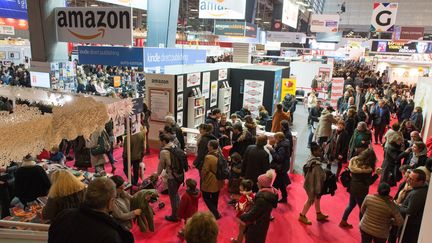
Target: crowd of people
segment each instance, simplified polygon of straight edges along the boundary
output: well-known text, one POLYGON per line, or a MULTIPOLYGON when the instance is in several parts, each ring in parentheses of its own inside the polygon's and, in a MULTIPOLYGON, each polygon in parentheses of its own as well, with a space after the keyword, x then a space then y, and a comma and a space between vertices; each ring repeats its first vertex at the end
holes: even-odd
POLYGON ((12 62, 10 66, 8 66, 0 65, 0 84, 7 85, 16 86, 31 87, 30 74, 29 72, 23 64, 17 65, 13 64, 12 62))
MULTIPOLYGON (((413 88, 386 80, 385 75, 378 75, 359 63, 347 62, 336 66, 336 73, 345 77, 344 95, 338 101, 337 107, 330 107, 325 100, 318 100, 313 90, 308 96, 308 144, 310 155, 303 167, 304 181, 303 185, 307 199, 298 217, 299 223, 309 226, 313 223, 307 215, 311 207, 315 208, 317 222, 328 222, 330 216, 321 211, 322 195, 335 193, 330 184, 332 177, 339 181, 348 191, 349 199, 338 226, 345 229, 355 228, 349 221, 350 213, 357 205, 360 210, 359 218, 362 243, 375 242, 416 242, 419 234, 432 166, 432 159, 427 156, 428 147, 420 136, 423 125, 422 108, 415 106, 412 100, 413 88), (376 149, 383 149, 384 159, 380 168, 376 149), (376 181, 380 181, 377 192, 371 192, 370 188, 376 181), (396 195, 391 195, 391 188, 398 186, 396 195)), ((200 126, 193 163, 189 165, 185 150, 185 143, 182 131, 172 116, 167 116, 164 128, 159 131, 160 150, 157 170, 150 176, 157 179, 163 177, 169 200, 170 214, 164 218, 170 222, 184 222, 184 226, 177 234, 189 243, 200 242, 217 242, 218 230, 217 220, 224 216, 219 212, 220 193, 227 180, 231 200, 227 203, 234 207, 239 224, 238 234, 232 236, 231 242, 266 243, 267 232, 273 219, 272 210, 290 202, 287 188, 291 183, 288 173, 293 152, 293 137, 291 131, 295 102, 295 97, 287 97, 287 101, 277 105, 274 113, 271 117, 264 107, 260 107, 259 116, 255 120, 246 106, 229 117, 216 108, 212 110, 200 126), (270 124, 274 136, 270 138, 259 130, 270 124), (198 170, 198 179, 187 178, 187 170, 198 170), (210 212, 199 212, 198 203, 202 199, 210 212), (179 190, 183 184, 187 190, 180 196, 179 190)), ((2 217, 6 215, 10 205, 20 204, 24 206, 41 196, 47 196, 48 200, 42 212, 44 219, 50 220, 49 242, 134 242, 130 231, 133 219, 140 217, 152 221, 152 211, 147 211, 148 207, 136 207, 133 201, 148 202, 156 195, 152 192, 142 195, 126 193, 124 179, 118 175, 107 177, 104 172, 105 156, 109 158, 114 173, 116 160, 112 159, 112 151, 115 141, 111 127, 108 123, 104 131, 93 136, 81 149, 87 149, 92 165, 101 176, 85 185, 67 170, 59 170, 49 176, 42 167, 38 166, 32 156, 26 156, 20 166, 10 166, 3 172, 14 174, 15 199, 2 200, 2 217)), ((140 189, 139 178, 142 174, 143 160, 148 148, 147 132, 149 128, 144 118, 142 131, 132 135, 130 140, 132 168, 128 168, 126 153, 123 153, 124 167, 124 177, 131 172, 133 186, 140 189)), ((66 158, 67 141, 58 148, 53 149, 48 153, 53 162, 60 152, 66 158)), ((74 156, 80 155, 79 146, 74 143, 74 156)), ((5 188, 11 182, 7 181, 0 188, 5 188)))

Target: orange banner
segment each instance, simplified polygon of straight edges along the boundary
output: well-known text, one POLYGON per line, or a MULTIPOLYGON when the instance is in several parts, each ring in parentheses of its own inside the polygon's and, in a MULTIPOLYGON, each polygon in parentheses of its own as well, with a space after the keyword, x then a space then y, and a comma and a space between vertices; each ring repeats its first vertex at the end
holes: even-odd
POLYGON ((12 26, 17 30, 28 30, 28 21, 23 19, 5 18, 0 18, 0 25, 3 25, 12 26))

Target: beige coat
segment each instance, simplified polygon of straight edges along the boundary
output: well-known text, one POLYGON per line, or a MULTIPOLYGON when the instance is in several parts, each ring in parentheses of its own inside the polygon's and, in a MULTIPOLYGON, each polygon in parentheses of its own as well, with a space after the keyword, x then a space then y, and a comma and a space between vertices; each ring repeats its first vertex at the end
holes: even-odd
POLYGON ((201 171, 202 175, 202 181, 201 190, 205 192, 210 192, 214 193, 219 191, 223 185, 223 181, 219 180, 216 178, 217 166, 218 161, 217 152, 212 152, 214 153, 210 153, 205 156, 204 161, 203 167, 201 171))
POLYGON ((304 188, 309 198, 312 199, 318 197, 322 191, 322 189, 326 176, 325 172, 321 166, 321 163, 319 158, 311 156, 307 162, 307 167, 311 168, 310 169, 309 172, 305 175, 304 188))
POLYGON ((331 112, 326 109, 324 109, 321 114, 318 125, 316 131, 316 138, 325 137, 330 137, 330 136, 332 132, 332 124, 335 124, 337 121, 333 116, 331 112))

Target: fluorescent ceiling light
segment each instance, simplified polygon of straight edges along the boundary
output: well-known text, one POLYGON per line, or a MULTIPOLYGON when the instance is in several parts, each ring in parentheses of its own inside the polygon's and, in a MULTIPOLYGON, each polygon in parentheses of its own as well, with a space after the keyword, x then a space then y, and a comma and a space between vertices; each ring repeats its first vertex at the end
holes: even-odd
POLYGON ((133 18, 137 18, 137 16, 133 16, 133 18))
POLYGON ((270 22, 266 21, 267 22, 262 22, 265 24, 270 24, 270 22))
POLYGON ((311 8, 307 8, 307 11, 312 12, 314 10, 311 8))
POLYGON ((190 9, 191 12, 198 12, 198 9, 190 9))
POLYGON ((147 14, 145 13, 143 14, 141 15, 143 16, 147 16, 147 14))
POLYGON ((92 4, 89 6, 94 7, 98 7, 100 5, 96 4, 92 4))
POLYGON ((255 18, 255 20, 259 21, 263 19, 260 18, 255 18))
POLYGON ((309 4, 304 2, 305 1, 296 1, 296 4, 301 5, 306 7, 310 5, 309 4))

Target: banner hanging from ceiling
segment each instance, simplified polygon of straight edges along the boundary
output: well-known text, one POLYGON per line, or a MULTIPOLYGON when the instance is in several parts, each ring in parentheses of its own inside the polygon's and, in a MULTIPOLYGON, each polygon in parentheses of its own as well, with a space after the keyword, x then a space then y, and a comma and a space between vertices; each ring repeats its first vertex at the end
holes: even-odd
POLYGON ((119 5, 124 6, 131 7, 136 9, 147 10, 147 0, 98 0, 96 1, 103 2, 119 5))
POLYGON ((246 0, 199 0, 199 18, 202 19, 245 19, 246 4, 246 0))
POLYGON ((299 9, 298 5, 297 5, 290 0, 284 0, 283 2, 282 19, 282 23, 287 25, 293 28, 297 28, 298 15, 299 9))
POLYGON ((340 17, 339 15, 330 15, 312 14, 311 20, 310 23, 310 28, 311 32, 334 32, 332 33, 338 32, 338 29, 340 17))
POLYGON ((395 53, 416 54, 432 54, 432 43, 423 41, 414 41, 410 42, 398 41, 374 41, 372 42, 371 51, 373 52, 386 53, 395 53))
POLYGON ((398 3, 374 3, 371 21, 371 31, 374 32, 382 32, 393 31, 396 23, 396 18, 398 6, 398 3))
POLYGON ((216 20, 214 26, 214 34, 217 35, 231 36, 244 37, 256 37, 257 35, 257 27, 255 24, 247 23, 244 21, 224 21, 216 20))
POLYGON ((28 19, 27 8, 27 1, 25 0, 1 0, 0 3, 0 17, 7 18, 22 19, 26 20, 28 19))
POLYGON ((101 44, 132 45, 132 32, 133 28, 132 21, 132 12, 131 8, 119 7, 95 7, 89 8, 81 7, 69 7, 65 8, 56 8, 55 11, 57 39, 60 42, 90 43, 101 44))

